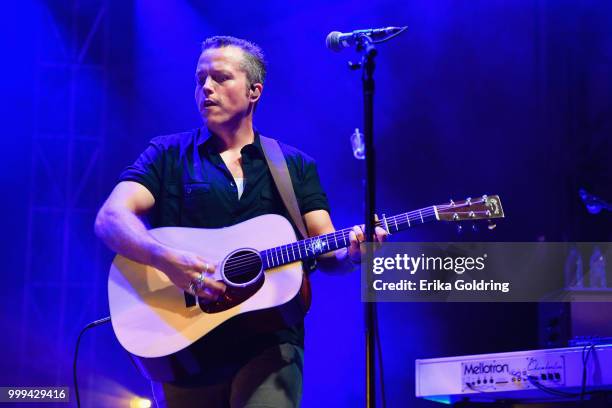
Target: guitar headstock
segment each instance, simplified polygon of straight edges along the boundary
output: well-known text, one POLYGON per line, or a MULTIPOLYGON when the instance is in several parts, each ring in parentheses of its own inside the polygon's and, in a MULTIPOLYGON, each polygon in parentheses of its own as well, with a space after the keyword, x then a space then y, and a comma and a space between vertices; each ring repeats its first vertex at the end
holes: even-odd
POLYGON ((495 195, 491 196, 483 195, 482 197, 474 198, 470 198, 460 201, 451 201, 447 204, 436 206, 438 216, 439 220, 448 221, 461 221, 478 220, 498 218, 503 218, 504 214, 499 196, 495 195))

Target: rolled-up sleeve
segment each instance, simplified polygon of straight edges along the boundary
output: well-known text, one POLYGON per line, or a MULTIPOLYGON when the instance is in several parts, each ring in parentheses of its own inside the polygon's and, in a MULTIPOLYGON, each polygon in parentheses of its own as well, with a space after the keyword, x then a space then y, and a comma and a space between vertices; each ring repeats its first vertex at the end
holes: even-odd
POLYGON ((140 183, 149 190, 156 200, 159 198, 162 183, 163 169, 165 162, 165 149, 162 143, 157 138, 150 141, 146 149, 137 159, 133 164, 125 168, 119 177, 119 182, 124 181, 132 181, 140 183))
POLYGON ((316 163, 312 158, 305 156, 303 159, 299 185, 295 189, 301 213, 304 214, 316 210, 325 210, 330 213, 330 208, 326 193, 324 191, 320 181, 316 163))

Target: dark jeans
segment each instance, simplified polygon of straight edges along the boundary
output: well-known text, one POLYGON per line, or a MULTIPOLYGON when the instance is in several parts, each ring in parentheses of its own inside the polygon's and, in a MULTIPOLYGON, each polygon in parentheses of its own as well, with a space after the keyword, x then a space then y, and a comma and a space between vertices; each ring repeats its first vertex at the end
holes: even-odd
POLYGON ((301 347, 286 343, 265 349, 240 366, 236 367, 219 367, 219 372, 228 374, 220 374, 219 381, 204 380, 196 378, 178 383, 166 383, 152 382, 153 395, 159 408, 205 407, 224 408, 252 407, 289 408, 299 407, 302 393, 303 351, 301 347))

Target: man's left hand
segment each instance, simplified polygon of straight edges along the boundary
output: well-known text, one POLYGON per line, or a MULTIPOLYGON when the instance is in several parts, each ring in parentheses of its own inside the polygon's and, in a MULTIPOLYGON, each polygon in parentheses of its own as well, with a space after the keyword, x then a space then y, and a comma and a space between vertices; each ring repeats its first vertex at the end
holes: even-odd
MULTIPOLYGON (((348 256, 351 261, 355 263, 360 263, 361 261, 362 253, 365 253, 365 248, 361 247, 360 243, 365 241, 365 236, 364 232, 365 228, 363 224, 354 226, 349 234, 349 238, 350 244, 348 248, 348 256)), ((381 243, 387 239, 388 234, 386 230, 380 227, 375 227, 375 250, 379 248, 381 243)))

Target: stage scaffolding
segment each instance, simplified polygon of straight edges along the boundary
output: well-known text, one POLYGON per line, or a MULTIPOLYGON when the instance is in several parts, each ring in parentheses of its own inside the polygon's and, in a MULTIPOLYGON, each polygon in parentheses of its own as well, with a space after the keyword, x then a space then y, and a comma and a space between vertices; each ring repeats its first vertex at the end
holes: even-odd
MULTIPOLYGON (((78 333, 85 324, 104 313, 102 296, 105 292, 106 272, 100 269, 101 246, 93 235, 93 222, 101 197, 102 160, 107 129, 107 104, 109 53, 109 0, 87 1, 72 0, 63 2, 48 2, 39 9, 37 33, 36 62, 34 86, 35 109, 32 116, 34 131, 31 137, 26 255, 21 310, 19 383, 25 385, 72 386, 72 355, 78 333)), ((81 350, 79 363, 82 368, 93 364, 96 336, 91 336, 81 350)), ((81 370, 80 383, 82 388, 89 388, 93 379, 88 370, 81 370)))

